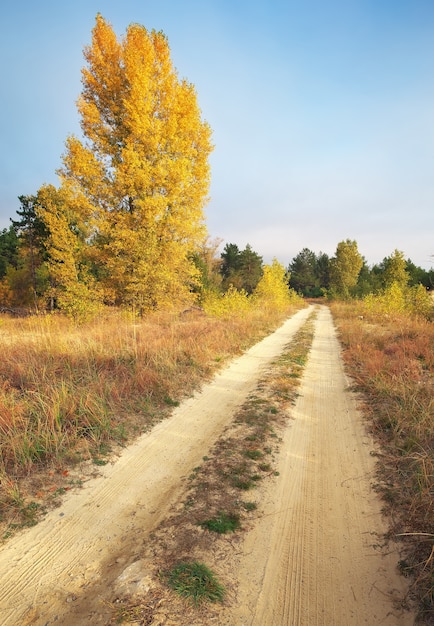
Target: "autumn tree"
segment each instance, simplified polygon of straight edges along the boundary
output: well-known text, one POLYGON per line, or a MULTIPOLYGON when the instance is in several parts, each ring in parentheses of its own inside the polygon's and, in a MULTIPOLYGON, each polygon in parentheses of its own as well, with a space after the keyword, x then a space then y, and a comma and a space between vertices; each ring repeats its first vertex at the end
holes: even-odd
POLYGON ((0 233, 0 307, 7 307, 13 304, 13 295, 10 282, 10 275, 17 272, 18 262, 18 250, 19 242, 14 228, 10 225, 9 229, 3 229, 0 233))
POLYGON ((407 271, 407 262, 405 259, 403 252, 399 251, 396 248, 390 256, 385 258, 382 263, 382 268, 383 272, 382 277, 383 287, 387 288, 396 283, 401 288, 406 287, 409 281, 409 275, 407 271))
POLYGON ((222 278, 220 271, 221 260, 217 252, 222 240, 218 238, 211 240, 208 236, 198 247, 197 251, 193 253, 192 258, 195 265, 199 272, 199 284, 192 288, 198 292, 200 298, 208 291, 220 292, 222 278))
POLYGON ((356 241, 352 241, 349 239, 338 243, 334 257, 330 261, 330 291, 332 296, 340 297, 345 299, 351 296, 352 291, 355 287, 361 270, 363 266, 363 258, 359 252, 356 241))
POLYGON ((79 221, 87 224, 86 243, 94 248, 93 256, 101 284, 106 288, 106 298, 120 304, 127 303, 143 310, 164 305, 188 297, 199 272, 191 257, 205 236, 203 208, 208 194, 210 175, 208 158, 212 149, 210 127, 202 120, 194 88, 189 82, 179 79, 171 61, 167 38, 162 32, 149 31, 137 24, 129 25, 124 39, 118 40, 111 26, 101 15, 97 15, 91 45, 84 50, 86 65, 82 71, 83 88, 78 104, 84 141, 72 136, 68 138, 60 172, 62 188, 72 203, 70 209, 77 211, 79 221))
POLYGON ((89 253, 86 236, 88 232, 87 226, 77 218, 79 214, 68 192, 68 187, 57 189, 52 185, 43 185, 38 192, 36 209, 39 217, 43 222, 47 231, 46 247, 47 251, 47 267, 49 286, 47 297, 50 302, 50 308, 57 306, 75 318, 84 318, 94 311, 97 305, 102 299, 95 278, 90 272, 88 259, 89 253))
POLYGON ((295 295, 295 292, 288 289, 288 285, 289 275, 283 266, 274 258, 272 264, 263 266, 263 273, 253 293, 254 300, 262 307, 269 307, 273 309, 284 309, 295 295))

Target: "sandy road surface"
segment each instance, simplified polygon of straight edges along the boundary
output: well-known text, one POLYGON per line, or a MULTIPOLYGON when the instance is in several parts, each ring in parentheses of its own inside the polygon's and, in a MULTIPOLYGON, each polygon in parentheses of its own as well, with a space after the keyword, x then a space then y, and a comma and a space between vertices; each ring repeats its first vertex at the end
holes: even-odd
POLYGON ((385 531, 380 514, 381 503, 372 489, 374 466, 373 447, 357 409, 355 396, 349 391, 329 308, 321 307, 316 323, 314 340, 295 408, 291 412, 293 419, 286 430, 279 458, 279 476, 275 488, 264 493, 261 509, 262 516, 243 542, 242 553, 236 566, 240 582, 237 596, 232 607, 221 616, 220 624, 242 626, 357 626, 362 624, 400 626, 414 624, 414 617, 396 608, 395 603, 405 596, 405 581, 395 573, 398 555, 380 547, 381 533, 385 531))
POLYGON ((72 617, 81 604, 92 606, 89 589, 98 595, 92 605, 96 609, 104 590, 134 560, 138 543, 144 539, 167 513, 179 493, 182 476, 187 474, 197 465, 230 420, 235 410, 255 387, 259 376, 265 366, 278 355, 311 312, 306 308, 292 317, 277 331, 258 344, 218 374, 212 383, 175 410, 171 418, 162 422, 128 449, 114 464, 103 469, 102 476, 86 483, 83 489, 65 499, 60 509, 54 510, 38 525, 19 534, 0 549, 0 622, 3 626, 63 624, 104 623, 94 615, 90 621, 72 617))

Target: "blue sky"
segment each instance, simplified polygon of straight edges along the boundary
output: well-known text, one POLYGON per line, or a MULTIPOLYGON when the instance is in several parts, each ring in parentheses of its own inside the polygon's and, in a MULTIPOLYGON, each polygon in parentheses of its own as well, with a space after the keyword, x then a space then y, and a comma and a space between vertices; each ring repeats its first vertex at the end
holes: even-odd
POLYGON ((80 131, 75 103, 81 90, 82 47, 90 43, 96 12, 103 14, 120 37, 132 21, 166 32, 171 49, 172 60, 179 73, 195 85, 203 115, 213 129, 213 140, 211 200, 205 211, 210 236, 243 247, 248 243, 268 262, 275 256, 286 266, 303 247, 333 255, 338 241, 354 238, 369 264, 377 263, 397 249, 426 270, 434 265, 434 48, 434 2, 430 0, 230 0, 77 0, 70 4, 52 0, 3 2, 0 11, 1 36, 0 41, 1 90, 0 109, 0 228, 7 228, 19 205, 17 196, 35 193, 43 183, 57 183, 56 170, 60 165, 66 136, 80 131))

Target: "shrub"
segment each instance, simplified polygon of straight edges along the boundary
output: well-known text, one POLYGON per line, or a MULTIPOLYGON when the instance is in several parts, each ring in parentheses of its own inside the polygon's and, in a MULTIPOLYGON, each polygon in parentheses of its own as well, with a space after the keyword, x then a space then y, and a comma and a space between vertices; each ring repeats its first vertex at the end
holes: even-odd
POLYGON ((232 284, 225 293, 221 294, 212 291, 205 294, 202 301, 202 306, 206 314, 216 317, 226 317, 244 312, 246 312, 252 308, 252 303, 245 290, 237 290, 232 284))

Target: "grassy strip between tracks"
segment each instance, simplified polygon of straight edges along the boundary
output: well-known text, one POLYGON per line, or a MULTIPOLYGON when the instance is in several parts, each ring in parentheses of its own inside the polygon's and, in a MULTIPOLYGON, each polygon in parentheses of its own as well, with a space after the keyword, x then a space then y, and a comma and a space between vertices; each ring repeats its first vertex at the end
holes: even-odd
POLYGON ((290 419, 289 407, 294 403, 303 370, 306 365, 314 334, 314 322, 316 315, 315 310, 261 379, 256 389, 237 412, 232 422, 214 445, 199 467, 192 468, 185 499, 169 517, 163 521, 153 535, 143 555, 144 560, 153 562, 153 581, 147 597, 118 597, 113 602, 113 623, 165 624, 180 623, 175 620, 182 614, 183 624, 190 614, 193 624, 195 612, 206 611, 207 623, 213 623, 213 611, 218 613, 218 608, 200 600, 218 601, 223 599, 228 585, 237 584, 232 581, 219 580, 219 571, 215 556, 219 549, 232 549, 233 543, 241 540, 242 534, 255 520, 257 505, 255 494, 260 483, 275 476, 275 456, 278 452, 281 434, 290 419), (202 561, 211 561, 208 568, 202 561))

